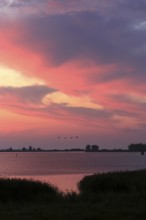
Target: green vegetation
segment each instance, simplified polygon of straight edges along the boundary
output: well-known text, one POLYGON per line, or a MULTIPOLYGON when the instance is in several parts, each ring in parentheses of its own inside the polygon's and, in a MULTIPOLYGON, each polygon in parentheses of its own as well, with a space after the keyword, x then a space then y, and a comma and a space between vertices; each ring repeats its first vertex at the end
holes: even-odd
POLYGON ((139 220, 146 219, 146 210, 145 206, 146 202, 146 169, 141 171, 113 172, 114 173, 98 174, 84 177, 78 184, 79 189, 79 193, 71 192, 64 193, 59 191, 56 187, 43 183, 29 180, 9 179, 0 178, 0 219, 9 220, 11 219, 16 220, 55 220, 75 220, 73 219, 82 220, 104 220, 108 219, 117 220, 139 220))

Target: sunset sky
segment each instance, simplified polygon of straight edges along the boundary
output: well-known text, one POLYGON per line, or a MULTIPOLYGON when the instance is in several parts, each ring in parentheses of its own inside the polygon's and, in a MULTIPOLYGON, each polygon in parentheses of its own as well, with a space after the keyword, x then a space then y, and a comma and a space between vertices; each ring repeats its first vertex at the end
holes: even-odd
POLYGON ((52 148, 66 148, 79 147, 83 148, 87 144, 97 144, 102 148, 110 148, 125 147, 132 142, 146 142, 146 0, 0 0, 0 148, 6 148, 10 147, 17 148, 31 145, 35 147, 52 148), (70 139, 71 136, 78 136, 79 138, 70 139))

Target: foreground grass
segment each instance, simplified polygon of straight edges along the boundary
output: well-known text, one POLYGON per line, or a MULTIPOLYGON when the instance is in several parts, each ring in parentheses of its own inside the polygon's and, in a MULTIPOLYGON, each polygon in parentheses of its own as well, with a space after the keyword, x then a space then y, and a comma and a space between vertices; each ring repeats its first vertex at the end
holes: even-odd
POLYGON ((83 178, 78 185, 79 189, 79 194, 72 192, 64 194, 55 187, 45 183, 14 179, 0 179, 0 219, 9 220, 9 219, 18 220, 45 220, 49 219, 54 220, 92 220, 99 219, 103 220, 108 219, 117 220, 139 220, 146 219, 146 169, 141 171, 123 172, 119 172, 103 174, 97 174, 83 178))

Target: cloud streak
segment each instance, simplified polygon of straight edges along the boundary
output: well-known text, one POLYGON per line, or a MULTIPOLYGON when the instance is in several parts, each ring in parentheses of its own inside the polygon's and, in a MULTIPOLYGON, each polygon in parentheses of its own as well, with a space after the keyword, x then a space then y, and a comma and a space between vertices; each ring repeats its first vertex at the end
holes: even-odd
POLYGON ((1 96, 5 95, 9 95, 14 96, 20 99, 21 101, 22 99, 22 102, 26 101, 26 102, 28 101, 36 103, 40 103, 43 97, 47 94, 54 92, 55 90, 51 88, 49 88, 46 86, 37 86, 39 85, 35 86, 35 85, 33 86, 27 86, 18 88, 14 87, 0 87, 0 92, 1 96))

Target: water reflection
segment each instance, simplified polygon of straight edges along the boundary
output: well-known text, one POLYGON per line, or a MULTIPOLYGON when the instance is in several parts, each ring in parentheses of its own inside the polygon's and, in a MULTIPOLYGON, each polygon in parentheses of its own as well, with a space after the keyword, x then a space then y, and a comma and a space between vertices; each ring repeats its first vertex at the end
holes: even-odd
POLYGON ((0 154, 0 175, 8 177, 24 177, 29 179, 32 178, 35 180, 48 181, 56 185, 60 188, 64 190, 76 189, 76 183, 85 175, 102 172, 113 171, 127 170, 131 170, 146 169, 146 155, 141 156, 140 153, 97 153, 73 152, 68 152, 70 153, 62 152, 53 153, 43 152, 24 152, 17 153, 11 152, 12 153, 4 152, 0 154))
POLYGON ((27 179, 38 180, 44 182, 50 183, 56 186, 62 191, 66 192, 67 191, 76 191, 76 192, 78 191, 77 184, 85 175, 90 175, 88 174, 72 174, 68 175, 51 175, 47 176, 47 175, 42 176, 44 175, 38 176, 40 175, 34 176, 29 177, 31 176, 14 176, 17 178, 27 179))

